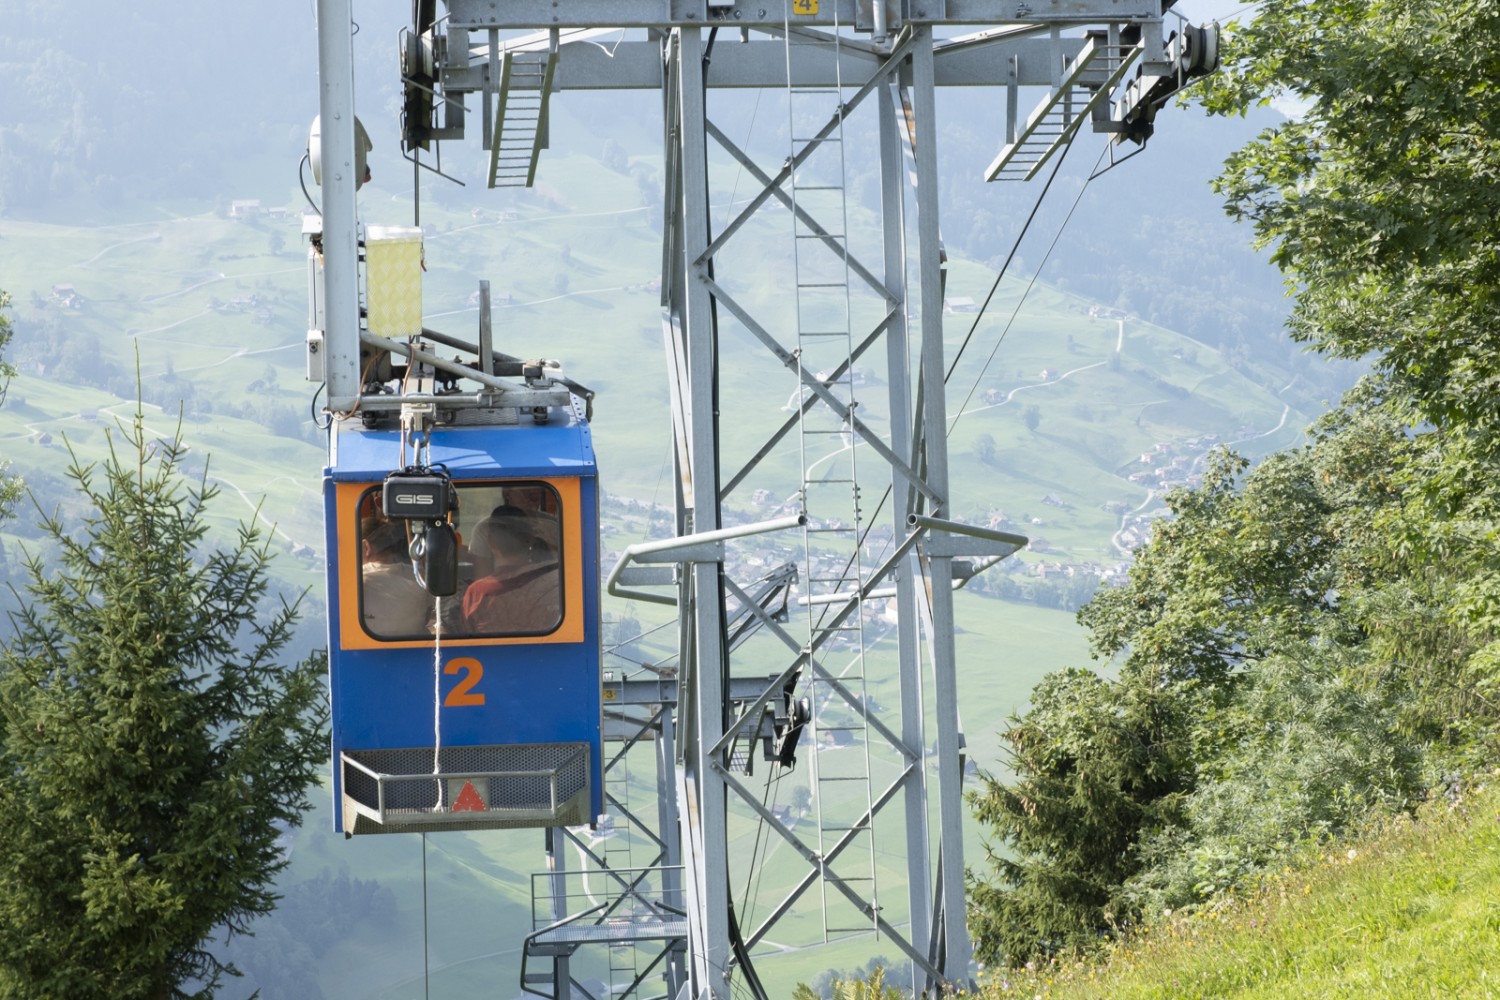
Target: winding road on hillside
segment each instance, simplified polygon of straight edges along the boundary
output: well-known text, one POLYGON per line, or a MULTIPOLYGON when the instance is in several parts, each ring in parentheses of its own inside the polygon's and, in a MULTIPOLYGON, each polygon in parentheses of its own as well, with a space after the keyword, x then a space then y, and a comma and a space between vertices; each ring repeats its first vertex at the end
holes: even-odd
POLYGON ((950 419, 950 430, 960 417, 1009 404, 1020 392, 1039 389, 1058 384, 1079 373, 1103 366, 1108 361, 1101 361, 1066 371, 1050 380, 1018 386, 1012 390, 1001 400, 970 409, 964 409, 950 419))
POLYGON ((158 231, 132 239, 120 241, 105 247, 86 260, 78 262, 73 266, 80 268, 87 268, 106 254, 121 247, 143 242, 159 242, 162 238, 160 232, 158 231))
MULTIPOLYGON (((1151 505, 1158 498, 1158 492, 1152 488, 1148 488, 1146 497, 1137 507, 1121 514, 1117 530, 1111 535, 1111 546, 1116 553, 1123 557, 1129 557, 1133 551, 1122 543, 1121 538, 1125 532, 1131 517, 1137 515, 1151 505)), ((1290 405, 1284 402, 1282 412, 1276 424, 1266 431, 1226 442, 1225 447, 1230 448, 1241 444, 1266 438, 1280 432, 1285 426, 1290 413, 1290 405)), ((1203 453, 1194 458, 1192 468, 1195 472, 1200 471, 1207 455, 1203 453)), ((1290 383, 1278 391, 1284 391, 1292 385, 1290 383)))
MULTIPOLYGON (((1011 390, 1003 399, 971 409, 963 409, 950 420, 950 432, 959 417, 1010 404, 1021 391, 1040 389, 1058 384, 1079 373, 1099 367, 1108 362, 1102 361, 1069 370, 1051 380, 1019 386, 1011 390)), ((1110 539, 1111 549, 1118 555, 1128 558, 1132 551, 1120 541, 1131 519, 1157 502, 1160 495, 1158 490, 1148 487, 1144 498, 1136 507, 1122 513, 1117 526, 1110 539)), ((1279 419, 1271 429, 1228 442, 1226 446, 1230 447, 1270 437, 1284 429, 1291 410, 1291 405, 1284 403, 1279 419)), ((1115 355, 1122 355, 1125 344, 1125 319, 1118 319, 1115 355)), ((1205 456, 1199 455, 1194 460, 1193 469, 1200 468, 1205 456)), ((1153 400, 1139 404, 1142 408, 1167 400, 1153 400)), ((1292 387, 1290 383, 1277 392, 1283 392, 1292 387)))

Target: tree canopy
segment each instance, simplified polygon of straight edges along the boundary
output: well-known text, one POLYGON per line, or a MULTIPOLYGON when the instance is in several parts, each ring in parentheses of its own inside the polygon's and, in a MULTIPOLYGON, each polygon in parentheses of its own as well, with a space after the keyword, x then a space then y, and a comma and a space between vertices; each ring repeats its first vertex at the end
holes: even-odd
POLYGON ((1242 114, 1279 96, 1297 101, 1300 111, 1231 157, 1217 185, 1231 215, 1249 221, 1296 293, 1292 334, 1329 355, 1370 357, 1422 419, 1445 426, 1492 427, 1500 411, 1495 352, 1500 329, 1500 188, 1494 181, 1500 158, 1500 35, 1492 3, 1425 0, 1271 0, 1257 6, 1252 20, 1231 26, 1224 68, 1205 82, 1203 102, 1213 113, 1242 114))
POLYGON ((274 877, 288 863, 282 838, 308 807, 307 791, 326 752, 322 655, 289 665, 278 662, 298 615, 297 606, 268 595, 268 548, 258 528, 243 527, 227 550, 207 545, 205 516, 216 490, 181 477, 181 441, 152 439, 139 410, 101 467, 74 463, 69 475, 96 512, 76 525, 44 512, 41 525, 55 555, 30 554, 21 611, 12 616, 14 632, 0 652, 0 996, 102 998, 209 996, 227 969, 210 953, 211 935, 236 932, 275 906, 274 877))
POLYGON ((1224 69, 1205 82, 1202 101, 1213 113, 1240 114, 1281 97, 1298 101, 1302 110, 1231 157, 1217 185, 1232 216, 1248 221, 1295 293, 1291 334, 1324 355, 1368 359, 1373 371, 1315 430, 1311 444, 1272 456, 1255 466, 1222 452, 1197 487, 1176 492, 1122 587, 1101 591, 1079 614, 1097 656, 1117 665, 1106 677, 1078 670, 1050 676, 1005 732, 1014 780, 986 779, 970 801, 993 835, 991 871, 971 873, 971 919, 982 958, 1010 962, 1083 949, 1168 909, 1212 904, 1303 842, 1339 836, 1376 810, 1398 810, 1496 759, 1500 733, 1500 493, 1492 470, 1500 451, 1496 382, 1500 377, 1500 186, 1500 27, 1489 4, 1406 0, 1268 0, 1226 37, 1224 69))

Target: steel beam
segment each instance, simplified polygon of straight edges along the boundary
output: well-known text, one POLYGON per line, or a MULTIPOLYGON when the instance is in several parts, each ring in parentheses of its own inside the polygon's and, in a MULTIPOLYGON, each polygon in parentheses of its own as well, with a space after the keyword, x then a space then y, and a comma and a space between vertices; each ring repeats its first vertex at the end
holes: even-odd
MULTIPOLYGON (((661 30, 778 25, 783 22, 789 0, 721 3, 706 0, 449 0, 450 20, 455 27, 475 29, 567 29, 605 27, 651 28, 661 30)), ((1161 17, 1161 0, 983 0, 906 0, 887 17, 886 30, 895 30, 907 23, 931 25, 1062 24, 1134 20, 1161 17)), ((794 13, 791 23, 804 27, 856 26, 867 22, 869 0, 821 0, 811 13, 794 13)))
MULTIPOLYGON (((907 176, 896 78, 891 78, 879 90, 880 166, 884 261, 887 288, 899 289, 902 297, 893 310, 897 318, 887 333, 888 404, 893 445, 905 466, 911 464, 910 320, 906 292, 907 257, 905 235, 907 176)), ((924 718, 915 589, 917 563, 915 553, 907 555, 894 573, 898 608, 897 647, 902 739, 906 746, 925 747, 924 718)), ((925 942, 931 937, 932 880, 927 812, 927 776, 925 767, 917 767, 904 787, 903 810, 906 842, 909 937, 914 942, 925 942)), ((907 531, 907 500, 915 486, 898 467, 892 467, 890 488, 892 533, 907 531)), ((912 962, 914 990, 919 986, 917 972, 922 970, 924 992, 936 985, 920 963, 912 962)))
POLYGON ((328 392, 327 407, 332 412, 348 412, 358 405, 360 393, 360 306, 358 288, 358 246, 355 192, 360 179, 356 177, 356 162, 352 40, 353 32, 350 0, 317 0, 321 169, 322 253, 324 298, 324 374, 328 392))
MULTIPOLYGON (((942 499, 932 507, 933 514, 947 515, 949 488, 943 328, 941 269, 942 248, 938 224, 936 126, 930 29, 922 28, 929 44, 914 46, 911 73, 920 289, 919 313, 922 396, 923 451, 928 486, 942 499)), ((951 556, 927 555, 924 559, 930 627, 927 631, 932 679, 938 762, 938 840, 941 845, 941 908, 943 931, 939 968, 951 981, 964 982, 969 976, 970 945, 965 920, 962 836, 961 770, 954 637, 951 556)))
MULTIPOLYGON (((709 89, 771 89, 792 86, 801 88, 828 87, 871 78, 882 62, 882 55, 841 46, 837 53, 796 45, 789 56, 782 38, 756 36, 750 40, 721 39, 715 48, 709 89)), ((1048 86, 1055 80, 1059 63, 1075 57, 1083 45, 1083 38, 1042 38, 997 36, 936 50, 934 76, 936 86, 995 86, 1010 82, 1009 67, 1014 66, 1016 83, 1023 86, 1048 86)), ((666 80, 658 41, 623 39, 611 42, 593 41, 562 43, 552 83, 555 90, 661 90, 666 80)), ((483 90, 490 79, 488 47, 476 48, 467 68, 443 69, 443 92, 452 95, 483 90)), ((512 89, 525 89, 526 81, 511 80, 512 89)))
MULTIPOLYGON (((689 660, 679 704, 692 706, 686 725, 680 726, 681 752, 680 808, 686 825, 683 844, 691 890, 688 903, 691 933, 691 989, 696 996, 728 996, 732 954, 729 926, 726 791, 724 780, 707 756, 724 735, 727 666, 722 610, 721 563, 694 562, 684 577, 684 608, 693 625, 682 652, 689 660)), ((680 172, 680 202, 672 206, 681 260, 672 266, 682 278, 677 300, 687 380, 683 388, 687 417, 676 425, 687 437, 685 453, 690 465, 680 487, 688 532, 699 534, 720 528, 716 411, 717 348, 709 289, 690 262, 700 260, 708 244, 709 198, 703 79, 703 36, 698 28, 675 31, 675 150, 680 172)))

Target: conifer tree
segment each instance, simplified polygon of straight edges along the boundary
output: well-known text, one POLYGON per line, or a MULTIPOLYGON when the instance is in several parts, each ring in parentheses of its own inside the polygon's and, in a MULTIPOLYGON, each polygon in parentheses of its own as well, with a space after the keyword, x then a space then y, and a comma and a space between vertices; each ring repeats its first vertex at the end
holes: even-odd
MULTIPOLYGON (((11 299, 9 293, 0 289, 0 404, 4 401, 10 378, 15 374, 15 369, 3 360, 3 350, 12 337, 12 328, 10 319, 6 312, 9 307, 11 299)), ((8 515, 12 505, 21 492, 22 485, 21 480, 10 474, 10 461, 0 461, 0 519, 8 515)))
POLYGON ((73 525, 43 513, 40 520, 54 554, 28 556, 26 584, 0 659, 0 997, 143 998, 210 996, 228 970, 208 950, 213 935, 238 932, 275 905, 274 878, 288 863, 282 839, 309 805, 307 791, 326 752, 322 653, 290 666, 279 661, 298 618, 297 604, 269 594, 269 544, 257 527, 241 525, 235 543, 218 549, 206 541, 206 507, 217 491, 205 481, 185 478, 181 443, 151 440, 138 409, 131 426, 112 438, 109 458, 97 466, 74 460, 68 474, 96 512, 73 525))
POLYGON ((1032 693, 1028 711, 1011 717, 1004 735, 1015 779, 1011 784, 986 775, 968 796, 975 815, 995 839, 985 844, 989 873, 968 873, 969 923, 980 961, 1015 965, 1088 949, 1110 931, 1129 924, 1134 916, 1121 893, 1123 882, 1139 868, 1133 847, 1141 832, 1175 823, 1190 770, 1185 735, 1192 715, 1203 703, 1191 683, 1149 681, 1137 675, 1109 682, 1088 671, 1073 669, 1048 674, 1032 693))

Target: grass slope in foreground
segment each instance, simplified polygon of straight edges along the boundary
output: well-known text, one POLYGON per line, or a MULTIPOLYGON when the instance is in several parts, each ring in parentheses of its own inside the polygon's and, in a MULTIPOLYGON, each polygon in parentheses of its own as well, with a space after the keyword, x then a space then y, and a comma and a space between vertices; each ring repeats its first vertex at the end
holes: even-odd
POLYGON ((1239 998, 1500 998, 1500 771, 1495 771, 1488 787, 1477 785, 1454 801, 1440 800, 1426 806, 1415 821, 1398 819, 1367 839, 1309 855, 1305 866, 1283 871, 1253 897, 1226 907, 1172 920, 1116 948, 1104 961, 988 975, 982 997, 1239 998))

